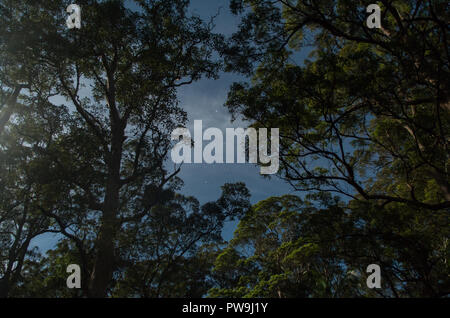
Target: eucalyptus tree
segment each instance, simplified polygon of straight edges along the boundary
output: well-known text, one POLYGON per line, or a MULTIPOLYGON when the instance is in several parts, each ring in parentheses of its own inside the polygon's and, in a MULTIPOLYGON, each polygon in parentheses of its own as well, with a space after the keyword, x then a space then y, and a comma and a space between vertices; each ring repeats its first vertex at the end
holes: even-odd
POLYGON ((40 96, 53 105, 64 102, 70 109, 78 122, 67 126, 68 133, 57 140, 52 148, 46 151, 52 177, 47 180, 49 187, 61 186, 66 199, 60 194, 52 199, 49 192, 46 199, 55 204, 62 203, 57 209, 51 204, 43 204, 39 207, 42 214, 53 220, 63 235, 74 241, 81 255, 87 255, 90 246, 86 246, 87 240, 93 244, 92 266, 85 265, 83 270, 89 297, 104 297, 113 278, 113 273, 117 267, 117 253, 118 235, 129 220, 138 221, 146 216, 167 188, 173 188, 179 168, 170 169, 166 167, 167 154, 171 147, 170 132, 186 122, 186 113, 178 106, 177 88, 199 80, 202 76, 215 77, 220 65, 213 57, 214 47, 222 38, 211 32, 213 25, 186 13, 190 1, 79 1, 82 11, 81 29, 68 29, 65 22, 67 17, 65 10, 71 1, 22 1, 8 2, 11 11, 30 7, 39 14, 34 18, 41 24, 34 30, 29 30, 27 34, 35 34, 42 44, 38 62, 57 80, 53 87, 56 96, 40 96), (78 217, 89 223, 91 241, 77 235, 84 225, 77 222, 78 217))
POLYGON ((305 200, 293 195, 269 198, 255 204, 240 221, 233 237, 217 256, 212 274, 214 286, 207 294, 211 297, 240 297, 303 298, 318 297, 337 298, 360 297, 448 297, 450 290, 449 268, 448 261, 450 250, 448 246, 449 218, 447 211, 431 211, 424 209, 411 209, 399 203, 390 204, 381 209, 371 202, 354 201, 349 205, 339 199, 323 193, 305 200), (381 288, 369 288, 367 284, 368 274, 367 269, 370 264, 379 264, 381 272, 381 288))
MULTIPOLYGON (((212 286, 211 272, 216 255, 223 244, 222 231, 225 223, 241 218, 250 209, 249 192, 242 183, 223 185, 221 195, 217 200, 201 205, 194 197, 186 197, 168 189, 162 193, 158 204, 154 205, 149 202, 153 197, 146 197, 146 204, 153 205, 148 214, 143 218, 129 219, 122 229, 115 247, 116 257, 115 261, 116 267, 108 292, 112 297, 203 297, 212 286)), ((66 270, 67 264, 75 264, 84 259, 83 266, 92 266, 95 255, 94 243, 95 235, 83 235, 80 228, 75 237, 82 242, 86 255, 81 255, 74 239, 62 238, 54 248, 41 255, 35 253, 25 259, 21 277, 11 288, 10 297, 85 297, 88 293, 86 282, 82 275, 81 289, 68 289, 66 285, 67 274, 66 270)), ((85 220, 77 223, 89 228, 85 220)), ((70 218, 63 218, 64 223, 70 218)), ((73 231, 73 226, 66 231, 73 231)), ((93 228, 87 232, 94 232, 93 228)))
POLYGON ((41 21, 42 15, 39 9, 36 5, 36 1, 18 1, 2 0, 0 3, 0 133, 1 135, 13 115, 21 111, 24 101, 23 97, 39 91, 44 91, 54 84, 52 73, 45 69, 45 65, 39 61, 45 47, 41 37, 40 32, 45 21, 41 21))
POLYGON ((46 104, 41 104, 35 97, 28 97, 23 102, 27 107, 17 108, 16 119, 8 124, 8 128, 0 137, 0 278, 0 297, 9 297, 11 291, 22 278, 24 265, 29 257, 33 257, 36 251, 31 248, 33 241, 43 234, 58 231, 51 220, 41 213, 40 206, 55 207, 51 201, 42 202, 50 191, 57 194, 63 191, 61 186, 56 190, 45 186, 49 178, 48 155, 44 152, 52 148, 52 142, 62 134, 63 127, 62 123, 68 116, 67 109, 46 104))
MULTIPOLYGON (((234 116, 248 120, 256 127, 280 127, 280 175, 300 194, 324 196, 329 192, 346 199, 334 211, 342 220, 324 217, 321 210, 314 211, 324 228, 309 238, 308 227, 303 227, 304 217, 281 213, 285 199, 273 199, 256 205, 263 215, 250 215, 243 220, 234 240, 217 261, 216 267, 223 287, 211 290, 213 295, 277 296, 277 288, 285 295, 367 295, 389 297, 448 297, 448 213, 450 208, 449 147, 450 118, 449 109, 449 8, 446 1, 378 0, 381 10, 381 28, 368 29, 366 9, 372 1, 258 0, 232 0, 230 6, 234 13, 242 17, 239 29, 222 47, 228 69, 249 76, 251 81, 235 83, 231 88, 226 105, 234 116), (366 291, 357 286, 346 286, 347 290, 320 288, 325 277, 320 275, 307 283, 297 276, 291 262, 306 266, 310 256, 319 256, 330 262, 337 260, 361 274, 370 263, 380 264, 386 274, 383 291, 366 291), (303 241, 296 239, 270 237, 274 242, 267 254, 262 250, 250 257, 243 256, 239 248, 250 245, 250 251, 259 244, 273 243, 267 237, 271 229, 281 236, 297 226, 302 227, 299 237, 303 234, 312 245, 306 246, 297 256, 295 247, 303 241), (336 254, 320 255, 328 245, 313 244, 334 235, 336 254), (346 230, 338 235, 334 227, 344 225, 346 230), (277 216, 264 219, 268 209, 277 216), (304 52, 311 52, 305 60, 304 52), (294 290, 303 284, 304 288, 294 290)), ((311 214, 309 209, 301 208, 297 213, 311 214)), ((343 277, 338 269, 336 283, 343 277)), ((315 271, 328 270, 325 265, 315 271)))
POLYGON ((235 13, 243 16, 240 28, 223 48, 229 69, 253 76, 252 83, 236 83, 231 90, 227 105, 234 115, 244 117, 262 127, 280 127, 281 147, 280 151, 281 173, 298 191, 328 191, 361 200, 372 200, 381 205, 397 202, 416 207, 434 210, 450 208, 449 147, 450 116, 449 111, 449 8, 446 1, 433 0, 427 1, 391 0, 381 1, 381 28, 368 29, 366 9, 371 2, 338 0, 330 1, 271 1, 233 0, 230 6, 235 13), (300 62, 299 57, 306 46, 312 51, 310 58, 300 62))

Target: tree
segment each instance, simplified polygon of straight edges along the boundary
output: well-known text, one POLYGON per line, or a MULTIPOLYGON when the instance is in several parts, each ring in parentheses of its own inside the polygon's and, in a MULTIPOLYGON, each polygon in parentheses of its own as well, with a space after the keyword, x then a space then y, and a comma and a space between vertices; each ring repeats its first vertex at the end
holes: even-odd
POLYGON ((34 1, 13 1, 5 0, 0 2, 0 97, 0 135, 1 135, 12 116, 18 112, 20 112, 21 104, 23 97, 22 93, 32 94, 38 91, 43 91, 54 84, 54 79, 51 72, 48 72, 44 65, 40 63, 40 56, 43 54, 44 46, 39 35, 42 25, 45 21, 40 20, 40 13, 37 6, 33 5, 34 1))
POLYGON ((77 249, 69 239, 65 239, 58 242, 54 249, 47 251, 45 256, 35 250, 25 260, 20 278, 12 287, 8 297, 25 298, 81 298, 84 294, 83 289, 69 289, 66 285, 66 281, 69 274, 66 272, 67 264, 76 264, 80 257, 77 253, 77 249))
MULTIPOLYGON (((119 235, 116 253, 114 277, 108 288, 108 294, 114 297, 203 297, 212 285, 210 277, 213 263, 219 244, 223 244, 221 235, 224 223, 242 217, 250 208, 248 191, 242 183, 223 185, 221 197, 217 201, 207 203, 200 207, 198 202, 195 198, 183 196, 167 190, 158 204, 152 207, 151 211, 142 221, 128 222, 119 235)), ((18 282, 14 285, 10 294, 13 297, 82 297, 87 295, 88 291, 84 285, 87 281, 82 279, 81 290, 71 290, 66 287, 66 268, 68 264, 78 264, 83 257, 72 240, 64 238, 44 257, 35 253, 25 260, 21 276, 18 282)), ((88 242, 91 234, 83 242, 84 246, 92 246, 87 252, 87 266, 91 266, 95 255, 94 244, 88 242)))
POLYGON ((233 297, 265 297, 274 298, 317 297, 353 297, 358 295, 357 282, 349 273, 350 270, 340 252, 342 248, 337 238, 337 233, 348 231, 351 227, 345 222, 346 216, 344 210, 337 205, 326 209, 318 209, 309 202, 304 202, 295 196, 287 195, 282 197, 272 197, 257 203, 253 208, 240 222, 233 238, 216 260, 214 274, 219 286, 210 290, 210 296, 233 297))
MULTIPOLYGON (((62 132, 61 120, 67 113, 66 108, 40 104, 36 98, 26 98, 26 103, 30 108, 16 108, 18 118, 9 124, 9 129, 0 137, 0 261, 1 265, 0 272, 0 297, 8 297, 10 291, 21 278, 23 266, 29 256, 33 256, 36 252, 30 249, 32 240, 42 234, 54 231, 50 220, 41 214, 39 209, 43 202, 39 200, 48 189, 43 188, 40 183, 45 183, 48 178, 45 174, 47 170, 46 156, 36 149, 49 149, 53 138, 62 132)), ((50 206, 50 201, 46 204, 50 206)))
POLYGON ((138 223, 134 222, 128 224, 126 230, 122 232, 120 239, 120 260, 121 264, 116 285, 113 290, 114 295, 130 297, 203 297, 212 285, 210 278, 213 263, 219 244, 223 244, 222 233, 224 223, 241 218, 250 208, 248 191, 242 183, 226 184, 222 187, 222 195, 217 201, 207 203, 201 206, 196 199, 169 192, 166 200, 154 207, 149 215, 138 223))
POLYGON ((66 132, 52 138, 50 148, 37 147, 46 157, 48 178, 39 185, 46 190, 41 196, 39 209, 43 215, 52 220, 57 230, 74 242, 80 254, 86 256, 89 242, 94 245, 93 264, 91 268, 84 267, 84 277, 88 277, 88 296, 104 297, 112 280, 116 265, 115 249, 120 231, 129 221, 137 222, 146 216, 157 203, 161 193, 171 188, 179 167, 170 172, 164 163, 171 145, 170 134, 173 129, 184 124, 187 115, 177 105, 176 91, 178 87, 192 83, 203 76, 215 77, 220 64, 212 59, 213 47, 221 38, 211 33, 212 25, 187 15, 188 0, 169 1, 136 1, 137 10, 131 10, 121 1, 80 1, 83 11, 83 28, 70 30, 65 26, 66 14, 65 9, 71 1, 9 1, 2 3, 4 12, 10 13, 8 27, 19 25, 25 39, 32 38, 40 42, 36 63, 57 80, 49 86, 54 90, 52 96, 38 91, 36 96, 50 105, 55 103, 54 96, 66 98, 70 109, 76 111, 66 124, 66 132), (33 21, 39 21, 39 27, 29 29, 33 21), (95 237, 87 239, 81 233, 89 233, 95 237), (87 229, 96 228, 94 234, 87 229))
POLYGON ((429 211, 407 209, 403 204, 392 204, 381 210, 372 204, 355 201, 348 205, 337 198, 322 194, 313 201, 301 199, 291 195, 270 198, 257 203, 241 220, 233 238, 217 257, 213 273, 216 284, 207 295, 214 297, 268 297, 273 298, 326 297, 446 297, 450 291, 450 281, 448 277, 448 239, 449 229, 445 226, 449 221, 447 212, 433 212, 433 218, 429 217, 429 211), (366 284, 367 275, 366 270, 371 263, 381 267, 382 289, 369 289, 366 284))
POLYGON ((397 202, 431 210, 449 209, 450 205, 449 158, 449 83, 445 79, 449 77, 448 28, 449 7, 443 1, 381 1, 383 16, 381 29, 367 29, 365 10, 370 1, 236 1, 231 6, 236 13, 246 13, 239 30, 223 48, 229 69, 253 75, 252 84, 235 83, 230 93, 227 105, 234 116, 242 116, 262 127, 280 127, 280 147, 281 175, 299 191, 328 191, 347 196, 352 199, 373 200, 381 205, 397 202), (296 63, 296 52, 303 46, 313 46, 313 53, 303 66, 296 63))
MULTIPOLYGON (((302 227, 297 237, 307 237, 306 243, 295 239, 278 239, 272 248, 273 254, 244 258, 233 244, 223 254, 224 259, 231 256, 230 264, 254 266, 249 281, 235 281, 237 288, 213 290, 213 294, 234 293, 241 295, 277 295, 277 287, 287 295, 356 295, 392 297, 448 296, 448 268, 445 261, 449 252, 446 240, 450 202, 449 191, 449 85, 448 23, 449 7, 442 1, 382 1, 382 29, 368 29, 366 23, 368 1, 235 1, 230 4, 235 13, 244 15, 240 28, 222 48, 229 70, 252 76, 252 83, 234 83, 226 105, 235 117, 240 116, 259 127, 280 127, 280 175, 299 192, 324 198, 328 194, 338 194, 344 201, 335 208, 327 203, 325 211, 333 211, 336 215, 316 209, 311 215, 328 229, 324 232, 313 224, 303 227, 304 217, 290 221, 302 227), (303 267, 311 254, 327 261, 336 261, 361 279, 368 264, 375 263, 383 267, 384 289, 369 291, 362 286, 350 285, 341 290, 328 282, 323 273, 303 285, 300 291, 292 291, 298 282, 292 276, 288 261, 298 261, 303 267), (289 253, 297 248, 306 253, 292 254, 278 263, 272 258, 284 252, 283 246, 293 247, 289 253), (304 46, 313 49, 309 59, 299 62, 299 53, 304 46), (325 290, 314 289, 316 282, 324 282, 325 290), (329 246, 321 240, 334 240, 329 246), (331 246, 332 254, 322 252, 331 246), (313 227, 317 234, 308 232, 313 227)), ((292 226, 280 214, 268 224, 283 225, 278 233, 289 232, 292 226)), ((251 225, 268 223, 255 216, 246 221, 251 225)), ((338 270, 332 275, 335 282, 341 281, 343 273, 338 270)), ((243 243, 243 231, 235 239, 238 248, 243 243)), ((252 239, 262 240, 264 232, 252 233, 252 239)), ((276 199, 274 214, 278 213, 281 199, 276 199)), ((218 257, 216 268, 220 271, 223 264, 218 257)), ((322 269, 330 272, 327 265, 322 265, 316 273, 322 269)))

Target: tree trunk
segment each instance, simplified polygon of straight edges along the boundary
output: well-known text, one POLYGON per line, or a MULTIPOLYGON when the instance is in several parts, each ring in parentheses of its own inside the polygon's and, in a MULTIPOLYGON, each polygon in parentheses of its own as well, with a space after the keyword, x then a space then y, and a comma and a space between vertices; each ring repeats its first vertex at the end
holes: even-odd
POLYGON ((89 297, 102 298, 107 296, 107 288, 110 283, 114 269, 114 240, 116 235, 115 216, 108 210, 103 216, 99 234, 97 239, 96 248, 97 251, 94 263, 94 267, 91 275, 89 293, 89 297))
POLYGON ((96 256, 94 262, 94 266, 90 280, 89 297, 102 298, 107 296, 107 289, 112 279, 115 266, 114 244, 120 225, 117 217, 119 212, 120 200, 120 175, 122 151, 123 139, 123 129, 113 129, 113 135, 111 145, 111 155, 108 161, 108 179, 106 187, 106 191, 100 229, 97 237, 96 246, 96 256))

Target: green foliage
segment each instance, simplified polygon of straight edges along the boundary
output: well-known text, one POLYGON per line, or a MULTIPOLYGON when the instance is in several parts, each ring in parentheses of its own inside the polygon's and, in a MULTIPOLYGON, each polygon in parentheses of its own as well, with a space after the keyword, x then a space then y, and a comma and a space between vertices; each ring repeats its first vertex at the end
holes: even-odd
POLYGON ((382 12, 382 29, 367 29, 365 9, 371 1, 269 1, 235 0, 230 4, 235 13, 242 16, 240 28, 222 48, 228 69, 251 76, 251 82, 233 84, 226 104, 234 118, 243 118, 258 126, 280 128, 280 176, 289 182, 296 191, 321 199, 324 209, 319 209, 312 204, 291 210, 297 216, 283 224, 283 198, 272 198, 256 205, 253 214, 244 218, 228 248, 234 249, 235 264, 241 271, 231 270, 234 276, 246 275, 247 279, 239 282, 228 276, 227 269, 216 264, 220 288, 211 290, 211 295, 237 294, 241 296, 285 297, 358 296, 409 297, 443 297, 449 294, 448 241, 450 197, 449 157, 450 107, 448 36, 449 7, 443 1, 380 1, 382 12), (379 264, 383 268, 384 286, 382 290, 366 290, 363 278, 367 264, 379 264), (351 201, 337 205, 326 195, 333 193, 351 201), (307 60, 299 60, 308 47, 312 51, 307 60), (292 232, 297 234, 287 240, 283 235, 292 232), (298 276, 294 275, 305 266, 308 270, 298 276), (241 254, 250 248, 250 255, 241 254), (301 229, 292 230, 295 224, 301 229))
POLYGON ((450 250, 448 246, 449 229, 448 224, 449 220, 447 212, 434 212, 431 218, 428 211, 411 209, 399 203, 382 209, 368 203, 352 202, 347 206, 342 202, 304 202, 295 196, 271 197, 260 202, 241 220, 233 238, 218 256, 214 265, 214 278, 217 285, 209 291, 209 297, 267 297, 271 298, 314 297, 438 297, 447 295, 450 286, 448 261, 450 250), (369 264, 379 264, 382 269, 382 289, 369 290, 366 285, 366 269, 369 264))
POLYGON ((240 29, 223 49, 229 69, 252 75, 252 83, 234 83, 226 105, 235 117, 241 116, 263 127, 280 127, 282 175, 299 191, 329 191, 364 200, 374 200, 382 204, 394 202, 407 203, 416 207, 437 210, 450 207, 449 152, 448 144, 450 127, 448 78, 450 73, 448 54, 448 28, 444 26, 449 16, 448 7, 437 1, 422 2, 410 1, 383 1, 383 29, 368 29, 365 25, 365 8, 370 2, 337 0, 333 1, 232 1, 235 9, 249 3, 252 9, 246 12, 240 29), (299 65, 298 54, 306 46, 314 47, 310 59, 299 65))

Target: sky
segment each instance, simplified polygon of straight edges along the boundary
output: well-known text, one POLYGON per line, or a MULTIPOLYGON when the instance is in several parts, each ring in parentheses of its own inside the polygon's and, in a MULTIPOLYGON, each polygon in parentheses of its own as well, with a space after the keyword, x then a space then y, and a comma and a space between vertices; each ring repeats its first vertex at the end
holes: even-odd
MULTIPOLYGON (((292 188, 287 183, 276 177, 267 178, 260 175, 260 168, 253 164, 238 164, 184 164, 179 176, 184 182, 183 194, 195 196, 201 203, 213 200, 219 197, 221 192, 220 187, 226 183, 244 182, 250 191, 252 204, 276 195, 293 194, 292 188)), ((231 116, 224 105, 232 82, 249 80, 236 74, 222 73, 218 80, 205 79, 191 85, 183 87, 179 92, 180 105, 188 112, 189 123, 187 127, 192 134, 194 120, 202 120, 204 130, 210 127, 216 127, 222 130, 225 135, 225 128, 245 128, 249 125, 239 120, 231 123, 231 116)), ((229 0, 191 0, 191 12, 206 20, 220 12, 215 21, 215 27, 214 32, 229 36, 236 31, 239 23, 239 18, 231 14, 229 7, 229 0)), ((227 240, 231 238, 236 227, 236 222, 231 222, 226 225, 223 232, 223 237, 227 240)))
MULTIPOLYGON (((251 193, 251 203, 255 203, 273 196, 277 196, 294 193, 291 187, 276 176, 264 177, 260 175, 260 167, 248 164, 183 164, 182 170, 178 176, 184 181, 184 186, 180 192, 185 195, 196 197, 201 204, 218 199, 221 193, 221 186, 228 183, 244 182, 251 193)), ((224 106, 231 83, 238 81, 249 81, 237 74, 221 73, 218 80, 208 79, 203 79, 190 85, 184 86, 179 89, 178 96, 181 106, 187 112, 189 121, 187 127, 192 135, 194 120, 203 120, 203 130, 212 127, 222 129, 225 138, 225 128, 246 128, 249 124, 238 120, 232 122, 228 110, 224 106)), ((208 22, 211 17, 218 15, 215 19, 215 27, 214 32, 229 36, 236 31, 240 18, 232 15, 229 9, 229 0, 191 0, 190 13, 199 16, 208 22)), ((36 239, 33 244, 43 251, 53 247, 58 237, 52 234, 46 234, 36 239)), ((238 222, 230 222, 225 225, 223 233, 224 240, 230 240, 238 222)), ((301 52, 296 59, 301 62, 307 52, 301 52)))
MULTIPOLYGON (((196 197, 202 204, 220 197, 221 191, 220 187, 226 183, 244 182, 251 193, 251 202, 254 203, 272 196, 277 196, 292 193, 292 188, 285 182, 276 177, 267 178, 260 175, 260 168, 253 164, 233 164, 184 164, 179 176, 183 180, 185 185, 181 192, 196 197)), ((202 120, 204 130, 210 127, 216 127, 222 130, 225 135, 225 128, 245 128, 249 125, 239 120, 231 123, 231 116, 224 106, 228 92, 232 82, 248 80, 236 74, 222 73, 218 80, 204 79, 191 85, 182 87, 179 92, 180 105, 188 112, 189 123, 187 129, 193 134, 193 120, 202 120)), ((232 15, 229 9, 229 0, 191 0, 191 12, 207 20, 211 17, 216 15, 220 7, 219 14, 215 20, 215 27, 214 32, 229 36, 238 29, 239 18, 232 15)), ((226 224, 223 235, 226 240, 230 239, 236 226, 235 222, 226 224)))
MULTIPOLYGON (((184 193, 195 196, 203 203, 219 196, 220 192, 220 186, 226 183, 243 181, 251 191, 253 203, 274 195, 281 195, 290 192, 290 187, 284 182, 275 177, 269 179, 260 176, 260 168, 252 164, 185 164, 179 176, 185 181, 184 193)), ((225 136, 225 128, 246 128, 249 124, 238 120, 232 122, 228 110, 224 106, 231 83, 248 80, 236 74, 221 73, 219 79, 203 79, 191 85, 182 87, 179 92, 180 105, 187 111, 189 122, 187 127, 193 134, 193 120, 202 120, 204 130, 210 127, 216 127, 222 130, 225 136)), ((229 0, 191 0, 191 12, 206 20, 215 15, 221 10, 216 19, 214 32, 229 36, 238 29, 239 18, 232 15, 229 9, 229 0)))

